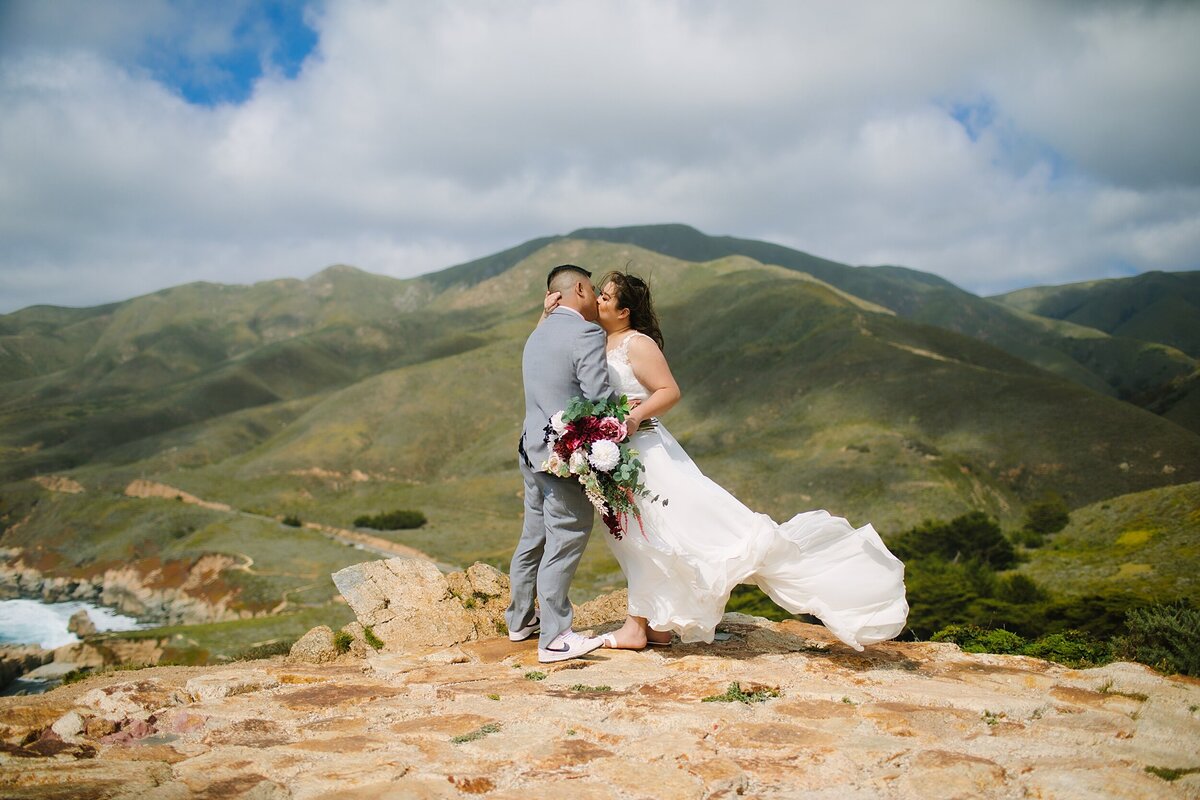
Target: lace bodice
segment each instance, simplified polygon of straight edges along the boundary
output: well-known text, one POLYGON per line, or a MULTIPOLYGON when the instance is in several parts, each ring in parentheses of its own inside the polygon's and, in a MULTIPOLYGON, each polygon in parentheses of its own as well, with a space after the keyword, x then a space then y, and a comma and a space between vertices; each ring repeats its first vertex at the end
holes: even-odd
POLYGON ((639 332, 634 331, 625 337, 618 346, 607 353, 607 357, 610 385, 618 395, 624 394, 630 399, 644 400, 651 394, 637 379, 629 360, 628 350, 631 342, 635 337, 651 338, 639 332))

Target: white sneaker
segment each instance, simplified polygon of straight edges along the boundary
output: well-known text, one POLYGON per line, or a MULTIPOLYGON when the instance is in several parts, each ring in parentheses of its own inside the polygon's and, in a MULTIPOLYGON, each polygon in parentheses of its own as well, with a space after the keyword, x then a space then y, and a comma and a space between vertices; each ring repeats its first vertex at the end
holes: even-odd
POLYGON ((602 646, 603 640, 598 637, 585 637, 571 630, 569 630, 559 636, 547 647, 538 649, 539 663, 549 663, 576 658, 591 652, 602 646))
POLYGON ((525 641, 540 630, 540 622, 539 618, 536 614, 532 621, 528 626, 515 630, 509 630, 509 640, 515 642, 525 641))

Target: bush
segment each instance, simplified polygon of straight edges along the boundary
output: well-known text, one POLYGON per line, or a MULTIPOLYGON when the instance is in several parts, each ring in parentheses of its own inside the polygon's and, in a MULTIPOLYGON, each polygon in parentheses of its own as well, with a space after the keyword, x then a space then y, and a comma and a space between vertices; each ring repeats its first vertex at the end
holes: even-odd
POLYGON ((1193 677, 1200 677, 1200 612, 1189 603, 1183 600, 1173 604, 1131 609, 1126 616, 1127 635, 1117 638, 1115 649, 1120 657, 1140 662, 1166 673, 1177 673, 1193 677))
POLYGON ((1022 654, 1027 642, 1021 636, 1003 629, 986 629, 970 624, 954 624, 940 630, 931 637, 931 641, 955 643, 965 652, 975 653, 1022 654))
POLYGON ((302 527, 302 520, 296 515, 288 515, 283 518, 282 524, 292 527, 302 527))
POLYGON ((288 654, 295 640, 281 639, 252 646, 233 655, 233 661, 251 661, 271 658, 275 656, 288 654))
POLYGON ((1052 661, 1076 668, 1099 666, 1112 660, 1112 650, 1109 644, 1094 638, 1084 632, 1072 630, 1047 635, 1030 642, 1015 633, 1001 629, 987 629, 974 625, 950 625, 934 634, 931 641, 956 643, 964 652, 1025 655, 1052 661))
POLYGON ((929 557, 937 557, 951 562, 974 561, 998 571, 1017 565, 1016 553, 1011 542, 1005 537, 996 521, 983 512, 972 512, 945 522, 928 521, 896 537, 888 543, 895 556, 905 561, 929 557))
POLYGON ((1029 549, 1035 549, 1045 545, 1045 534, 1025 528, 1010 533, 1010 537, 1014 543, 1029 549))
POLYGON ((352 524, 356 527, 360 527, 383 530, 415 529, 426 525, 427 519, 423 512, 416 510, 395 510, 390 512, 382 513, 373 516, 365 515, 357 517, 352 524))
POLYGON ((1056 493, 1027 507, 1024 525, 1025 530, 1042 534, 1054 533, 1063 529, 1069 522, 1069 514, 1066 504, 1056 493))
POLYGON ((1097 666, 1108 663, 1112 660, 1112 647, 1107 643, 1096 639, 1084 632, 1076 630, 1068 630, 1063 632, 1046 635, 1030 643, 1024 650, 1025 655, 1052 661, 1076 668, 1084 668, 1097 666))

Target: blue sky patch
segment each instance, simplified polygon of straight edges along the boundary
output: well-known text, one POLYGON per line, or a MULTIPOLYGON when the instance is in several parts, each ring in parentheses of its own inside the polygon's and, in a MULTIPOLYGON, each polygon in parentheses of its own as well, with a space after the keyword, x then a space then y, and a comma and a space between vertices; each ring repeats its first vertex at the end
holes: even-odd
POLYGON ((178 92, 190 103, 210 106, 226 103, 240 103, 250 98, 255 82, 267 71, 275 71, 291 79, 297 75, 305 59, 316 47, 318 36, 304 19, 307 4, 301 0, 269 0, 265 2, 251 2, 239 8, 218 5, 193 5, 189 12, 195 14, 195 26, 178 29, 147 42, 139 61, 158 81, 178 92))

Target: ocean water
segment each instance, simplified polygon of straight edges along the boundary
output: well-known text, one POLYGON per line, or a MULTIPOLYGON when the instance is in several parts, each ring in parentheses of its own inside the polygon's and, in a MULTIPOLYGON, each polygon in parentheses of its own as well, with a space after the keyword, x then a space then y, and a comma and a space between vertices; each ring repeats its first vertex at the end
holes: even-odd
POLYGON ((49 604, 27 599, 0 600, 0 644, 37 644, 46 649, 51 649, 80 641, 77 637, 68 631, 67 627, 70 617, 81 609, 86 609, 98 631, 116 631, 137 629, 143 626, 135 619, 89 603, 76 601, 49 604))

